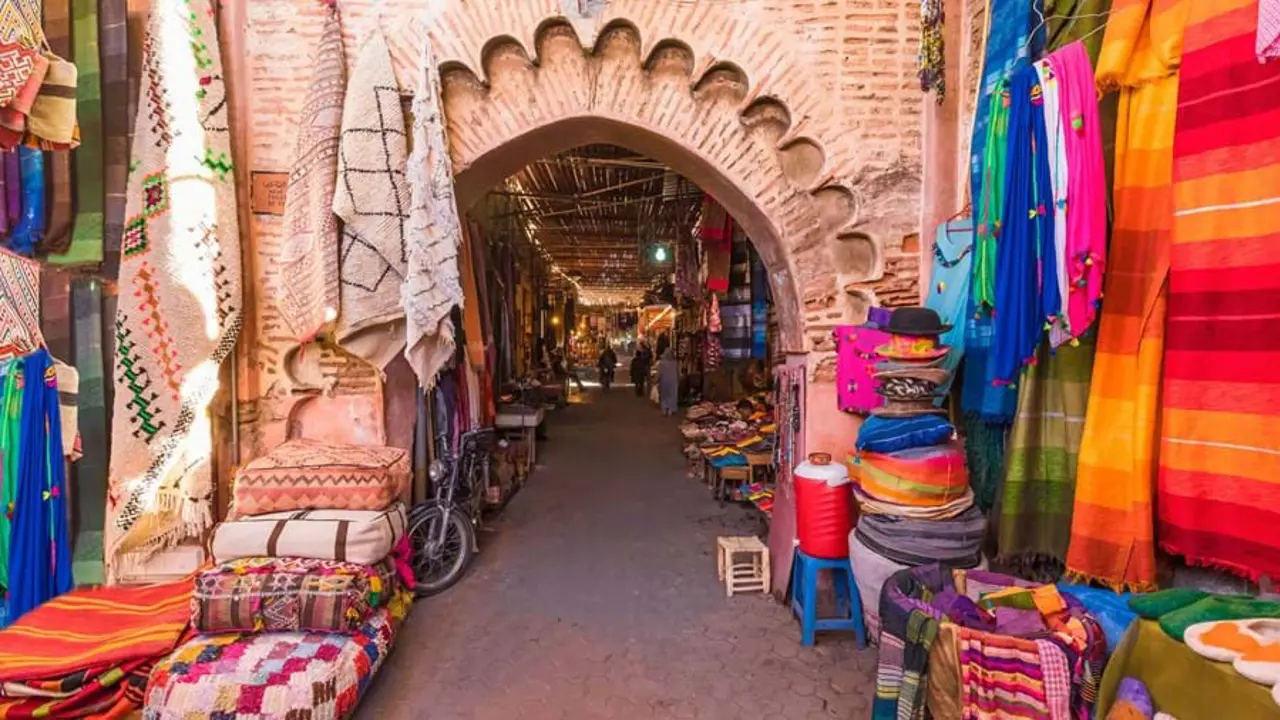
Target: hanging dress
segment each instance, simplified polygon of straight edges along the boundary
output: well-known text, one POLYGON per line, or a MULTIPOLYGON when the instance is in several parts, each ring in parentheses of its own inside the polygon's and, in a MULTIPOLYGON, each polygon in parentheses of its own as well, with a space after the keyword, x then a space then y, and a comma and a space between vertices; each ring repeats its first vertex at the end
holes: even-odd
POLYGON ((67 518, 65 466, 61 445, 61 427, 55 369, 51 356, 43 348, 22 359, 22 406, 16 496, 13 518, 9 573, 13 581, 8 594, 8 616, 11 623, 47 600, 73 589, 67 518))
POLYGON ((1162 365, 1173 208, 1172 185, 1173 142, 1184 26, 1189 0, 1116 0, 1112 10, 1096 72, 1100 88, 1120 88, 1114 188, 1115 216, 1092 382, 1078 468, 1071 537, 1067 560, 1068 573, 1119 588, 1141 590, 1154 588, 1156 577, 1152 506, 1155 478, 1159 383, 1162 365))

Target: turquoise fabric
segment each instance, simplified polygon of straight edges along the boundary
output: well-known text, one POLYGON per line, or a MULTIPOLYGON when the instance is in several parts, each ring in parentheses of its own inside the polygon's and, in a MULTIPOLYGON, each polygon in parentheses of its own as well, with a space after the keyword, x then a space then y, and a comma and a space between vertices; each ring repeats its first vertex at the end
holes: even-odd
MULTIPOLYGON (((937 230, 934 247, 934 258, 931 276, 931 286, 924 305, 938 313, 943 323, 953 327, 940 337, 940 342, 952 349, 940 367, 954 374, 964 355, 967 314, 970 291, 974 244, 972 219, 958 219, 941 225, 937 230)), ((941 406, 951 386, 950 378, 934 404, 941 406)))

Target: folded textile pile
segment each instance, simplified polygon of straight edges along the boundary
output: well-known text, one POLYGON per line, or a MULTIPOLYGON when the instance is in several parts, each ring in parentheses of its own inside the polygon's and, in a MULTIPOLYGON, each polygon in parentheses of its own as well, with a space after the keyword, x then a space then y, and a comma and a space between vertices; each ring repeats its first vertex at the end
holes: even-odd
POLYGON ((189 580, 152 586, 120 586, 74 590, 49 601, 32 610, 0 634, 0 717, 7 718, 124 717, 141 705, 150 669, 177 645, 188 629, 193 582, 189 580))
POLYGON ((407 512, 399 498, 408 480, 408 453, 388 447, 348 446, 294 439, 248 464, 236 474, 231 519, 217 526, 210 547, 217 564, 197 574, 189 611, 193 629, 201 634, 156 667, 146 699, 145 718, 248 717, 285 717, 307 706, 318 718, 349 715, 370 677, 390 649, 399 620, 408 612, 412 579, 405 561, 407 512))
POLYGON ((1105 661, 1105 635, 1095 619, 1073 598, 1059 594, 1054 586, 1029 583, 1012 577, 976 570, 954 570, 935 564, 899 571, 886 581, 880 600, 880 656, 872 718, 923 718, 926 706, 934 717, 1090 717, 1105 661))

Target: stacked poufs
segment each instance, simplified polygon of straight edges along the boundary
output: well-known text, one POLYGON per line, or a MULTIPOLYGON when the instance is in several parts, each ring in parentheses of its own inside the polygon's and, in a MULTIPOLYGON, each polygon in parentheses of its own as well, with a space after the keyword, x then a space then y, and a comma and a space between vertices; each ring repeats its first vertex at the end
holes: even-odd
POLYGON ((147 693, 145 718, 283 718, 301 711, 319 717, 342 717, 352 713, 363 689, 390 649, 397 629, 411 602, 404 543, 408 513, 400 499, 409 479, 409 455, 402 449, 373 446, 344 446, 295 439, 247 465, 236 475, 231 519, 216 528, 210 545, 216 565, 197 574, 192 604, 192 626, 199 634, 156 667, 147 693))
POLYGON ((880 589, 888 575, 905 568, 937 562, 958 568, 975 568, 981 563, 980 549, 986 523, 970 489, 963 445, 955 439, 955 429, 941 408, 940 393, 950 382, 950 372, 941 367, 950 349, 937 343, 940 335, 950 329, 928 308, 901 308, 894 311, 887 324, 890 341, 876 350, 885 360, 876 366, 877 391, 884 399, 884 405, 874 409, 859 431, 855 451, 848 463, 861 516, 849 538, 850 554, 872 637, 876 636, 880 589))

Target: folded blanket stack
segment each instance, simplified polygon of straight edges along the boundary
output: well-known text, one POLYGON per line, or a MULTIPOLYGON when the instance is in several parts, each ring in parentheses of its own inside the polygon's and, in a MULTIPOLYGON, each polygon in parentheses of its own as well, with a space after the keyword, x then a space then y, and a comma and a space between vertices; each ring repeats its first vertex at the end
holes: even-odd
POLYGON ((336 700, 339 717, 350 712, 367 680, 390 649, 396 630, 411 604, 412 577, 405 563, 407 511, 400 499, 409 477, 408 453, 398 448, 336 445, 296 439, 249 463, 235 475, 231 519, 215 528, 210 546, 215 565, 197 574, 190 606, 191 625, 198 635, 157 667, 146 699, 145 718, 237 717, 252 709, 240 702, 251 697, 281 708, 309 700, 318 716, 332 716, 336 700), (336 697, 330 692, 309 695, 319 677, 348 689, 336 697), (217 689, 218 707, 190 705, 191 700, 217 689), (267 672, 270 658, 288 658, 285 672, 267 672))

